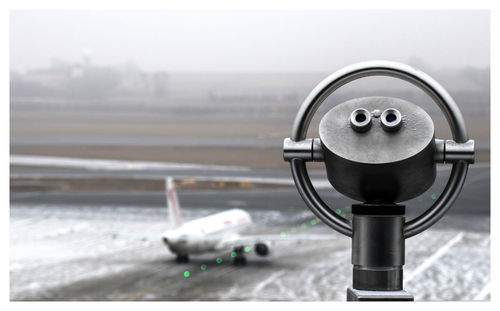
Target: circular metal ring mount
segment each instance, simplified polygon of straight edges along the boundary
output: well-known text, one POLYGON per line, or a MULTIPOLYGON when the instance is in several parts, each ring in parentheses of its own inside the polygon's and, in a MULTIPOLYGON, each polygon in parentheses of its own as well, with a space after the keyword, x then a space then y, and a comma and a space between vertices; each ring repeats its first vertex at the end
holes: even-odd
MULTIPOLYGON (((301 141, 306 138, 308 128, 315 113, 324 100, 336 90, 345 84, 364 77, 375 76, 385 76, 397 78, 411 83, 422 90, 431 97, 445 115, 451 130, 455 142, 464 143, 468 141, 468 136, 463 117, 457 105, 444 88, 428 75, 407 65, 388 61, 369 61, 355 64, 341 69, 327 77, 315 87, 302 104, 294 121, 291 138, 294 142, 301 141)), ((405 223, 404 230, 405 238, 413 236, 427 229, 440 219, 452 205, 458 196, 464 183, 469 165, 466 161, 456 161, 453 165, 449 179, 442 193, 432 206, 419 216, 405 223)), ((333 212, 318 195, 312 184, 307 171, 304 159, 295 158, 290 161, 293 176, 297 189, 307 205, 313 212, 317 216, 328 225, 337 231, 348 236, 352 236, 352 230, 351 223, 333 212)))

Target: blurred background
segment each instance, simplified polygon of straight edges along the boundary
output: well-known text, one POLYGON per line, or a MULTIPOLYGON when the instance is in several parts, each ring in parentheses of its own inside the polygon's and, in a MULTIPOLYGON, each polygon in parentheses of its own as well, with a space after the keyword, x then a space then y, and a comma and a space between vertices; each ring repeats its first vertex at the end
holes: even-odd
MULTIPOLYGON (((11 300, 343 300, 351 277, 349 241, 319 222, 309 226, 302 234, 328 236, 333 240, 295 245, 288 240, 276 246, 271 258, 251 258, 244 269, 222 264, 215 270, 184 277, 184 270, 199 271, 199 265, 214 261, 217 256, 205 255, 180 268, 160 242, 161 232, 168 228, 164 191, 164 177, 175 177, 185 218, 191 219, 236 206, 250 212, 256 224, 248 233, 289 234, 314 219, 293 186, 287 162, 282 159, 282 140, 289 136, 295 115, 306 95, 328 74, 357 61, 383 59, 407 63, 429 74, 445 87, 462 110, 470 137, 476 141, 476 164, 472 166, 462 195, 448 215, 430 231, 407 241, 407 270, 411 278, 405 286, 419 300, 454 300, 489 299, 490 119, 490 16, 488 11, 52 11, 10 11, 10 74, 11 300), (427 259, 444 247, 445 252, 430 266, 427 259)), ((320 117, 338 103, 357 97, 376 95, 402 98, 422 106, 434 119, 437 138, 452 138, 445 118, 434 103, 415 87, 392 78, 368 78, 349 84, 328 98, 315 116, 308 135, 316 138, 320 117)), ((406 202, 409 218, 425 210, 442 190, 450 169, 442 166, 434 186, 419 198, 406 202)), ((319 192, 338 213, 349 219, 351 201, 326 185, 319 192)), ((313 179, 318 185, 327 180, 322 163, 309 165, 313 179)))

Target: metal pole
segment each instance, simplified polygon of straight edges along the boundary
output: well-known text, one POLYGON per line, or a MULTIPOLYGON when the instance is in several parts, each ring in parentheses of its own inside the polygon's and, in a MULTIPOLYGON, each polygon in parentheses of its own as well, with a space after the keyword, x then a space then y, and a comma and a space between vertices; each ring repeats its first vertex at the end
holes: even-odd
POLYGON ((347 301, 359 301, 363 300, 370 301, 387 300, 412 301, 414 297, 403 290, 403 268, 405 257, 405 241, 404 237, 405 207, 401 205, 391 204, 366 204, 352 205, 353 219, 352 254, 353 274, 353 288, 347 288, 347 301))

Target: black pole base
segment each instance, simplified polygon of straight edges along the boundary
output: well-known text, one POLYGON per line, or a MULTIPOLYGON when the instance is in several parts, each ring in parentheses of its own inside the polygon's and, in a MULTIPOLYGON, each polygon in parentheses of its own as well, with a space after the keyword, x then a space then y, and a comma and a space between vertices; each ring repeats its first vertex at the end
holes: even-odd
POLYGON ((397 204, 373 204, 366 203, 362 204, 352 205, 353 220, 352 255, 351 261, 353 265, 353 286, 347 290, 347 301, 412 301, 414 297, 403 290, 403 269, 405 253, 405 242, 403 233, 405 220, 405 207, 397 204))
POLYGON ((395 291, 383 291, 361 290, 349 288, 347 290, 347 301, 414 301, 414 297, 410 294, 403 290, 395 291))

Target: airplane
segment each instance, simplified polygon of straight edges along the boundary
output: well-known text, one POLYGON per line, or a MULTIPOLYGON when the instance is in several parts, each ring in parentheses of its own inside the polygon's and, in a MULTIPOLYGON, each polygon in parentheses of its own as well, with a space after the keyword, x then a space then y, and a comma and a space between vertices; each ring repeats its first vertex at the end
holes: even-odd
MULTIPOLYGON (((277 234, 272 235, 244 236, 239 235, 243 230, 252 225, 252 219, 246 211, 239 209, 233 209, 184 223, 181 214, 174 182, 171 177, 167 177, 165 181, 169 218, 172 228, 162 233, 162 241, 170 250, 176 254, 176 262, 181 263, 189 261, 189 255, 196 255, 211 252, 215 253, 232 250, 236 256, 234 256, 234 264, 243 265, 247 262, 244 254, 251 248, 258 256, 267 256, 271 253, 270 247, 275 241, 292 240, 296 242, 311 241, 332 238, 324 235, 301 234, 286 235, 286 239, 277 234)), ((44 167, 77 168, 92 171, 148 171, 189 169, 246 171, 246 168, 238 167, 162 162, 129 161, 117 160, 51 157, 10 154, 10 165, 17 166, 44 167)), ((198 176, 197 180, 210 181, 239 182, 251 182, 263 184, 292 186, 294 181, 286 178, 278 178, 219 176, 198 176)), ((111 232, 113 237, 139 239, 158 239, 158 232, 145 232, 137 234, 111 232)), ((327 180, 315 180, 315 189, 332 188, 327 180)), ((20 177, 26 177, 21 172, 20 177)), ((11 171, 11 179, 13 175, 11 171)))
POLYGON ((176 263, 187 263, 189 260, 189 255, 221 252, 233 250, 235 253, 233 264, 238 265, 246 265, 246 257, 244 256, 245 248, 254 245, 254 250, 257 255, 262 256, 266 256, 270 254, 269 242, 276 239, 274 237, 252 236, 243 237, 239 234, 253 223, 249 213, 241 209, 232 209, 214 214, 187 222, 183 222, 180 206, 174 182, 172 177, 167 177, 165 182, 166 186, 166 195, 169 221, 172 228, 166 231, 162 234, 162 240, 166 247, 176 254, 176 263))

